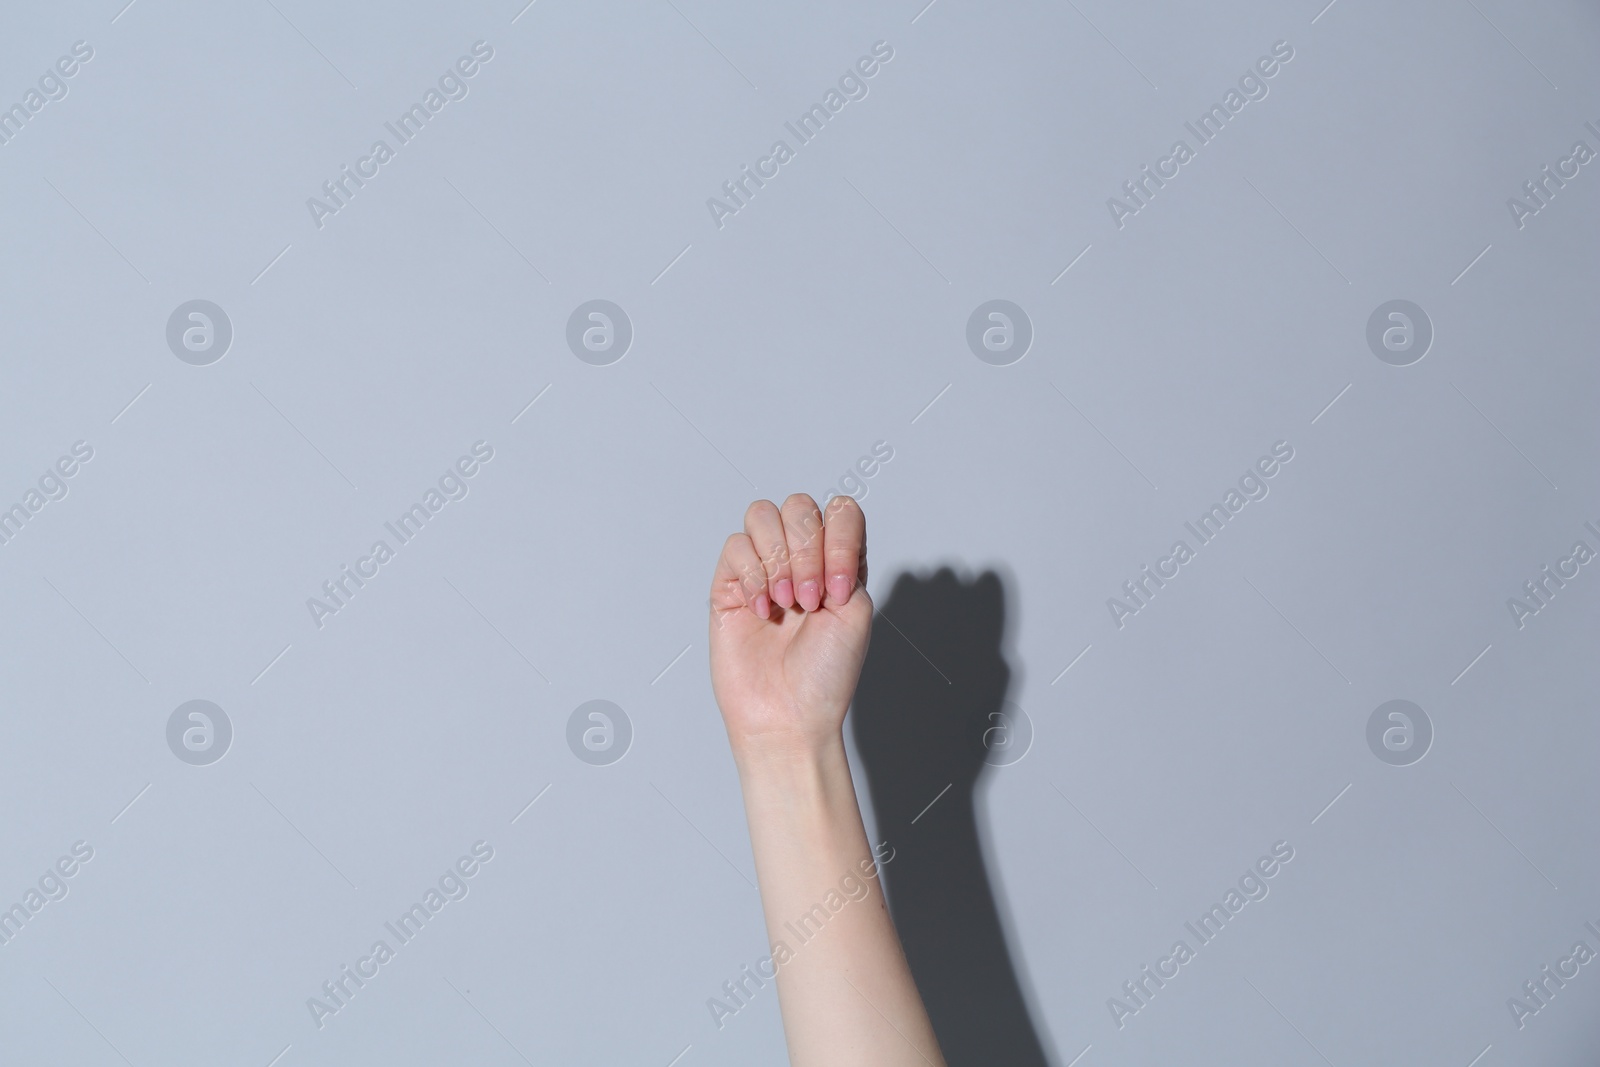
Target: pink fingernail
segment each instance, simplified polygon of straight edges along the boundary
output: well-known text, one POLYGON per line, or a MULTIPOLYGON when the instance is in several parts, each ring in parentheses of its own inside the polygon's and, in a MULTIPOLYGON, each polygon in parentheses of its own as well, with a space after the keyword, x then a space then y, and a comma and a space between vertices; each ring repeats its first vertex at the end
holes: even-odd
POLYGON ((754 603, 754 609, 757 615, 764 620, 770 618, 770 604, 766 593, 759 593, 756 597, 754 603))
POLYGON ((821 601, 821 591, 817 580, 808 580, 801 583, 798 589, 797 597, 800 605, 806 612, 813 612, 817 610, 821 601))
POLYGON ((851 582, 842 574, 836 574, 828 579, 828 589, 830 597, 834 602, 841 605, 848 602, 852 589, 851 582))
POLYGON ((780 606, 786 609, 794 607, 795 601, 794 587, 791 579, 785 578, 779 580, 774 587, 774 598, 780 606))

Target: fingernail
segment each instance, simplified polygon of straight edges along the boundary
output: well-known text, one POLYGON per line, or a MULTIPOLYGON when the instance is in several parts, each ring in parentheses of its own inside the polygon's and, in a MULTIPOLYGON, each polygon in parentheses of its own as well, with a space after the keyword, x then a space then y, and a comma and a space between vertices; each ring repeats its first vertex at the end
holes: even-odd
POLYGON ((808 580, 800 584, 797 595, 800 606, 807 612, 813 612, 817 610, 821 601, 821 592, 818 581, 808 580))
POLYGON ((847 603, 852 591, 851 584, 844 574, 836 574, 828 579, 828 589, 830 598, 836 603, 841 604, 847 603))
POLYGON ((754 608, 757 615, 764 620, 770 618, 770 604, 766 593, 760 593, 755 597, 754 608))
POLYGON ((774 587, 774 598, 780 606, 786 609, 794 607, 795 601, 794 587, 791 579, 785 578, 779 580, 774 587))

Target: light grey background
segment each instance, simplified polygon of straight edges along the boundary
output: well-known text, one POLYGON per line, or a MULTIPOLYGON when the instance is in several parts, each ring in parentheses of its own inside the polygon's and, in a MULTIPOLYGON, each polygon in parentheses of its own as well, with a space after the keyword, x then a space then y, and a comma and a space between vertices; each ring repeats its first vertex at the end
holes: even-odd
POLYGON ((1029 756, 988 776, 978 815, 1034 1022, 1057 1064, 1566 1064, 1600 1052, 1600 964, 1590 964, 1520 1030, 1505 1002, 1600 922, 1594 705, 1600 567, 1587 566, 1520 630, 1505 602, 1600 523, 1595 407, 1600 162, 1589 164, 1519 229, 1506 202, 1581 139, 1600 150, 1599 13, 1577 0, 1177 4, 933 2, 761 6, 689 0, 323 6, 300 0, 10 5, 0 35, 0 104, 10 105, 80 39, 95 54, 0 152, 6 235, 0 266, 0 503, 9 508, 80 439, 95 455, 1 550, 0 904, 10 905, 80 839, 95 854, 0 952, 0 1026, 7 1062, 97 1064, 738 1064, 783 1062, 782 1028, 770 990, 719 1030, 705 1002, 766 948, 740 794, 706 675, 705 592, 716 551, 752 497, 828 491, 880 439, 895 453, 866 484, 875 595, 906 570, 999 568, 1007 580, 1010 693, 1037 730, 1029 756), (1218 939, 1119 1031, 1107 1003, 1279 839, 1296 857, 1218 939), (495 858, 322 1029, 305 1004, 479 839, 495 858), (305 604, 480 439, 495 457, 346 607, 318 628, 305 604), (1106 604, 1278 440, 1295 459, 1120 630, 1106 604), (495 50, 468 86, 319 230, 305 205, 480 39, 495 50), (1255 100, 1120 229, 1106 205, 1279 40, 1295 52, 1255 100), (705 204, 881 40, 895 57, 720 230, 705 204), (1386 766, 1364 740, 1371 710, 1396 697, 1421 705, 1437 733, 1421 763, 1386 766), (1419 303, 1436 333, 1420 363, 1390 367, 1366 347, 1367 316, 1391 298, 1419 303), (991 367, 966 347, 967 315, 991 298, 1025 308, 1035 339, 1022 361, 991 367), (624 307, 635 337, 619 363, 589 366, 565 346, 567 316, 591 298, 624 307), (567 749, 567 716, 592 698, 625 708, 635 732, 625 759, 593 767, 567 749), (221 305, 235 334, 220 362, 191 367, 166 347, 167 316, 192 298, 221 305), (189 699, 214 700, 235 730, 224 759, 192 767, 166 747, 167 716, 189 699))

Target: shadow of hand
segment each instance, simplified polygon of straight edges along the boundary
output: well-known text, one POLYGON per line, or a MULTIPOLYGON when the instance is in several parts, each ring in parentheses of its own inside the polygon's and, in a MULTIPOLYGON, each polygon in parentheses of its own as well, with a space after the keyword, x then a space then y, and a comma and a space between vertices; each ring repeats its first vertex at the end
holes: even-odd
POLYGON ((974 805, 974 789, 986 767, 985 733, 997 727, 1011 676, 1001 650, 1006 607, 1001 579, 991 570, 966 583, 946 567, 928 578, 902 573, 874 619, 870 646, 851 714, 854 737, 867 775, 879 834, 895 848, 894 860, 883 868, 883 882, 906 955, 950 1066, 1046 1067, 1049 1062, 1036 1035, 1011 960, 982 855, 974 805))

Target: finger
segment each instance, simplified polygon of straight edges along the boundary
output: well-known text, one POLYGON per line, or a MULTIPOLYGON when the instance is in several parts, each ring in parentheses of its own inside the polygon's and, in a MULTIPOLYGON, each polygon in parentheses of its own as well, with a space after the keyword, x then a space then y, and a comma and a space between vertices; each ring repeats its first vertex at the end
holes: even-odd
POLYGON ((765 570, 749 536, 743 533, 735 533, 727 539, 717 565, 712 585, 712 603, 715 608, 723 610, 748 606, 758 617, 765 619, 770 616, 770 605, 766 592, 765 570))
POLYGON ((850 496, 841 495, 830 499, 825 515, 824 553, 823 558, 829 603, 841 606, 848 602, 860 575, 865 572, 865 518, 859 504, 850 496))
POLYGON ((794 494, 785 499, 781 512, 788 551, 789 563, 796 601, 803 610, 810 612, 818 610, 823 597, 822 570, 823 519, 813 497, 805 494, 794 494))
POLYGON ((753 543, 760 557, 766 577, 767 593, 775 603, 786 609, 793 607, 795 602, 789 564, 789 557, 782 517, 776 505, 766 499, 752 502, 745 515, 745 531, 753 543))

